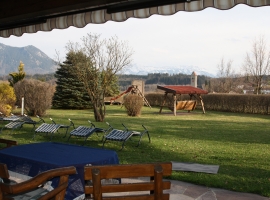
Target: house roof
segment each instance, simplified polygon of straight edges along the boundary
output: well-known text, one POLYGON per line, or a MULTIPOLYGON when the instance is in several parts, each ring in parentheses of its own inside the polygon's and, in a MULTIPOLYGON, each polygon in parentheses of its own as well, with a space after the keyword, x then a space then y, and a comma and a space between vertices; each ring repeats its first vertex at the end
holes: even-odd
POLYGON ((199 11, 209 7, 211 7, 222 10, 230 9, 239 4, 245 4, 253 7, 268 6, 270 5, 270 0, 210 0, 148 0, 25 0, 21 1, 7 0, 0 0, 0 37, 20 36, 25 33, 34 33, 40 31, 50 31, 54 29, 65 29, 71 26, 81 28, 91 23, 96 24, 100 24, 109 21, 121 22, 131 18, 147 18, 154 14, 165 15, 172 15, 180 11, 199 11))
POLYGON ((157 88, 158 89, 163 90, 168 93, 181 94, 208 94, 208 92, 199 88, 198 88, 191 86, 174 85, 168 85, 162 86, 158 85, 157 88))

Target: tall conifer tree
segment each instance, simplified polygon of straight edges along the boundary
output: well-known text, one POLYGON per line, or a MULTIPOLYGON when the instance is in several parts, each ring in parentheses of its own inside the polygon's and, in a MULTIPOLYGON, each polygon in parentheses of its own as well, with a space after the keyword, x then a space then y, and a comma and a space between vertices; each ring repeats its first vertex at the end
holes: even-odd
POLYGON ((84 87, 83 83, 78 80, 74 75, 74 67, 70 59, 70 55, 68 54, 67 53, 66 59, 60 66, 57 71, 56 70, 55 76, 57 79, 56 84, 57 82, 56 90, 53 99, 52 103, 54 107, 58 108, 69 109, 83 109, 90 108, 91 106, 89 96, 84 87))

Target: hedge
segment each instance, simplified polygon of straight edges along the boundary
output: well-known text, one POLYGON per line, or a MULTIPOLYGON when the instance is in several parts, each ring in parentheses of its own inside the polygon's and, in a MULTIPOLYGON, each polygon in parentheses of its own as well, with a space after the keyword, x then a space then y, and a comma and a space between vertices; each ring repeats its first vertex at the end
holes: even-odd
MULTIPOLYGON (((243 94, 215 94, 211 94, 203 95, 202 96, 204 103, 205 110, 223 111, 230 112, 250 113, 263 114, 269 114, 270 110, 270 95, 265 95, 243 94)), ((147 99, 151 106, 158 106, 162 105, 164 98, 164 94, 160 93, 149 93, 144 95, 146 99, 147 99)), ((172 94, 168 94, 165 106, 171 106, 173 103, 173 98, 172 94)), ((189 95, 177 95, 177 100, 189 100, 189 95)), ((198 106, 197 109, 201 109, 200 106, 198 106)), ((200 105, 199 101, 196 102, 200 105)))

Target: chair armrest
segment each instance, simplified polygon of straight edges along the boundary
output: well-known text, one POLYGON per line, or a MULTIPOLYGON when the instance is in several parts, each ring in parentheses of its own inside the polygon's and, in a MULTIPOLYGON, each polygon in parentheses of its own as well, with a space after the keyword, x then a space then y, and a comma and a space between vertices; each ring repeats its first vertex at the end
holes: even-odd
POLYGON ((45 120, 38 115, 35 116, 40 120, 36 123, 41 123, 39 122, 45 123, 45 120))
POLYGON ((0 189, 1 187, 2 192, 12 194, 16 194, 26 192, 33 189, 37 188, 38 186, 51 179, 55 177, 61 177, 70 175, 76 173, 76 168, 72 166, 73 167, 66 167, 54 169, 43 172, 32 178, 26 181, 13 185, 4 184, 0 184, 0 189))
POLYGON ((7 148, 13 146, 18 145, 18 142, 13 140, 4 139, 0 139, 0 143, 6 144, 6 147, 3 148, 7 148))

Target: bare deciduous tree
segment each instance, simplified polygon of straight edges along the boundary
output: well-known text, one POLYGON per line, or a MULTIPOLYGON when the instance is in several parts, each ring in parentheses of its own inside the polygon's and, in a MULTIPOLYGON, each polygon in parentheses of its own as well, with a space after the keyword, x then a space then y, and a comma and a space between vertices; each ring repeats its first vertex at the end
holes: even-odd
POLYGON ((222 58, 219 65, 217 66, 218 68, 219 84, 219 92, 229 93, 232 90, 233 86, 233 77, 235 73, 233 69, 232 68, 232 60, 229 60, 226 65, 224 58, 222 58))
POLYGON ((121 41, 116 37, 112 37, 108 39, 101 39, 100 35, 92 34, 91 33, 86 36, 82 38, 82 44, 69 42, 66 47, 68 53, 73 57, 72 62, 74 66, 74 70, 77 77, 84 85, 88 93, 92 103, 94 111, 95 121, 104 121, 105 115, 106 110, 104 102, 104 98, 107 91, 108 91, 115 79, 116 74, 120 72, 131 63, 131 57, 133 52, 126 42, 121 41))
POLYGON ((233 92, 238 93, 242 93, 243 91, 243 82, 244 82, 243 78, 240 74, 236 74, 232 66, 232 60, 227 61, 227 62, 222 58, 217 66, 218 72, 217 74, 218 78, 212 78, 208 81, 206 81, 205 88, 206 89, 210 92, 227 93, 233 92))
POLYGON ((257 39, 255 39, 252 45, 252 49, 251 52, 246 54, 246 57, 244 63, 243 68, 247 76, 249 81, 255 86, 255 90, 256 94, 260 94, 262 89, 263 80, 263 76, 267 75, 269 73, 270 67, 270 51, 267 50, 265 37, 261 36, 257 39))

